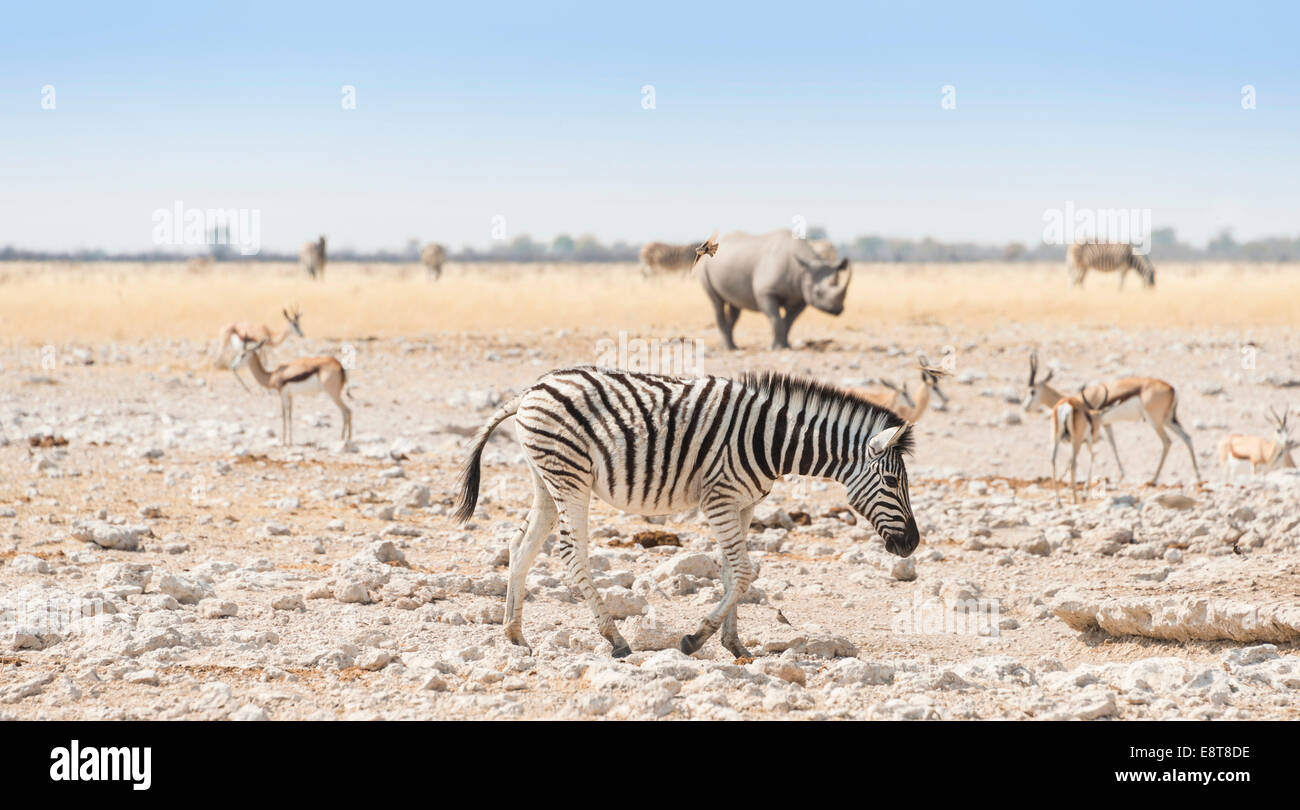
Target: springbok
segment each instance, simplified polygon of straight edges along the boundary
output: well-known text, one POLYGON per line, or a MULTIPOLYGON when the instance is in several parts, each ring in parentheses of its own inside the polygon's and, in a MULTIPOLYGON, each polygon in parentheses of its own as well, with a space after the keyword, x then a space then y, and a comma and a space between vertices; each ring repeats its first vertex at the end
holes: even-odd
MULTIPOLYGON (((1172 443, 1165 430, 1172 430, 1187 446, 1198 484, 1202 480, 1190 436, 1178 420, 1176 391, 1168 382, 1148 377, 1128 377, 1086 387, 1087 397, 1101 413, 1102 424, 1115 457, 1121 480, 1125 475, 1113 435, 1112 423, 1122 421, 1144 421, 1152 427, 1162 444, 1161 457, 1150 484, 1156 485, 1172 443)), ((1065 396, 1048 384, 1054 373, 1050 371, 1042 379, 1037 378, 1038 358, 1035 350, 1030 356, 1030 371, 1027 393, 1023 404, 1026 412, 1038 407, 1051 408, 1065 396)))
POLYGON ((1218 445, 1218 455, 1227 481, 1233 480, 1238 472, 1244 472, 1244 468, 1249 467, 1250 473, 1255 474, 1281 468, 1295 468, 1296 464, 1290 455, 1290 451, 1300 446, 1300 442, 1289 439, 1288 410, 1279 415, 1271 406, 1269 410, 1275 426, 1274 438, 1270 441, 1259 437, 1234 434, 1227 436, 1218 445))
POLYGON ((292 445, 292 401, 294 396, 324 392, 329 395, 340 411, 343 422, 341 438, 346 442, 351 436, 351 409, 343 402, 342 397, 347 381, 347 374, 341 363, 333 357, 323 356, 300 358, 267 371, 259 359, 258 351, 267 342, 263 340, 255 343, 247 343, 240 355, 232 365, 232 369, 246 361, 251 374, 261 386, 279 393, 282 409, 282 444, 292 445))
MULTIPOLYGON (((275 335, 266 324, 256 324, 249 322, 236 322, 228 323, 220 329, 213 357, 213 363, 219 363, 227 348, 237 353, 241 352, 249 342, 261 342, 268 347, 273 348, 280 345, 291 336, 296 334, 300 338, 305 337, 300 324, 302 315, 301 310, 295 305, 292 309, 284 308, 282 314, 288 324, 284 330, 275 335)), ((232 366, 232 371, 247 391, 247 386, 238 373, 238 366, 232 366)))
POLYGON ((421 252, 421 262, 427 269, 430 275, 435 280, 439 279, 446 259, 446 253, 444 248, 440 244, 434 243, 428 243, 421 252))
POLYGON ((948 374, 942 369, 930 366, 924 355, 918 357, 919 372, 922 384, 915 399, 909 394, 906 381, 901 388, 884 379, 878 380, 889 392, 871 392, 861 389, 854 389, 854 393, 877 406, 893 411, 910 423, 915 424, 927 409, 933 392, 946 405, 949 399, 939 387, 939 381, 948 374))
POLYGON ((1089 452, 1089 461, 1084 490, 1085 500, 1090 492, 1097 430, 1102 424, 1100 411, 1092 405, 1083 388, 1078 394, 1061 397, 1051 408, 1050 420, 1052 432, 1051 475, 1057 507, 1061 505, 1056 467, 1057 453, 1061 444, 1068 442, 1072 448, 1069 470, 1069 481, 1074 504, 1079 503, 1076 474, 1077 459, 1080 448, 1086 442, 1089 452))
POLYGON ((1155 286, 1155 270, 1146 256, 1135 252, 1131 244, 1115 243, 1082 242, 1072 244, 1067 248, 1066 265, 1075 286, 1081 286, 1089 268, 1104 272, 1119 271, 1119 287, 1122 291, 1126 276, 1130 270, 1136 272, 1148 288, 1155 286))
POLYGON ((305 243, 300 253, 300 262, 305 268, 309 276, 314 279, 319 278, 323 279, 326 262, 326 237, 322 234, 317 241, 305 243))

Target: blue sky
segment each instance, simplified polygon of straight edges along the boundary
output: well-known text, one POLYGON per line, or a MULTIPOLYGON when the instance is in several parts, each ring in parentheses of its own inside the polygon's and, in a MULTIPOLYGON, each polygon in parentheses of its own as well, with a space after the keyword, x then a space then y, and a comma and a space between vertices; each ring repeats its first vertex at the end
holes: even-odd
POLYGON ((116 4, 9 4, 0 33, 0 243, 39 248, 149 249, 153 211, 174 206, 258 209, 265 248, 292 249, 319 232, 337 246, 398 248, 409 238, 486 247, 493 216, 504 216, 509 236, 591 233, 606 241, 685 240, 728 229, 764 230, 789 226, 796 214, 842 241, 863 234, 994 242, 1039 240, 1044 210, 1063 207, 1150 208, 1154 227, 1175 226, 1183 238, 1200 243, 1225 226, 1239 237, 1300 234, 1300 57, 1294 43, 1300 12, 1289 4, 1006 3, 912 4, 490 4, 322 3, 116 4), (1242 109, 1242 86, 1256 87, 1257 109, 1242 109), (356 87, 356 109, 342 109, 342 86, 356 87), (956 109, 941 108, 943 86, 956 87, 956 109), (55 110, 41 109, 42 87, 55 87, 55 110), (643 86, 654 86, 655 109, 642 108, 643 86))

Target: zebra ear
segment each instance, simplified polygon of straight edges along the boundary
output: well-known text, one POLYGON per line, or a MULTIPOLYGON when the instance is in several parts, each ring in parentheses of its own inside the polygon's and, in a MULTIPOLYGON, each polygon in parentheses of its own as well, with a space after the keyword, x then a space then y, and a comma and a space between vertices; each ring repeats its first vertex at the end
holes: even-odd
POLYGON ((877 433, 871 437, 868 443, 869 450, 874 454, 881 454, 900 440, 906 431, 906 426, 899 426, 897 427, 887 428, 877 433))

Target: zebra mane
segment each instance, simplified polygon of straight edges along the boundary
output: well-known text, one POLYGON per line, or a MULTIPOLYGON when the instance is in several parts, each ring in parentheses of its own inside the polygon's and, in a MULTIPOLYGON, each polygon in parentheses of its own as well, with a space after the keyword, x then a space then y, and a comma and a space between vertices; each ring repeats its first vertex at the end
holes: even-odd
POLYGON ((745 372, 741 378, 741 384, 769 395, 782 394, 787 401, 794 395, 802 393, 805 403, 830 405, 844 403, 854 410, 866 410, 870 436, 881 430, 896 427, 908 428, 893 446, 902 454, 911 455, 914 449, 914 437, 909 423, 893 411, 877 406, 858 395, 837 386, 806 377, 768 370, 761 372, 745 372))

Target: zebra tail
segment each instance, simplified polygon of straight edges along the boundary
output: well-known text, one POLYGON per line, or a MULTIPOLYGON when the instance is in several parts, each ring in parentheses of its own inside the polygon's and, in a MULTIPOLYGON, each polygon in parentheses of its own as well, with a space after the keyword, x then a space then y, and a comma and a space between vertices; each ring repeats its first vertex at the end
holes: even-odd
POLYGON ((462 524, 470 519, 477 506, 480 482, 480 462, 482 452, 494 429, 502 422, 516 414, 522 395, 510 400, 495 412, 487 423, 479 430, 474 439, 471 454, 462 469, 459 479, 459 492, 455 510, 453 514, 456 521, 462 524))

